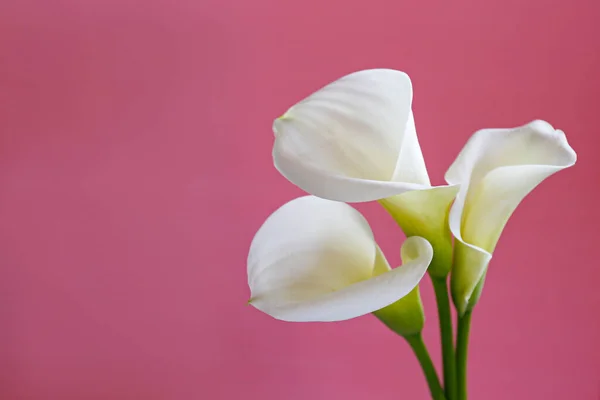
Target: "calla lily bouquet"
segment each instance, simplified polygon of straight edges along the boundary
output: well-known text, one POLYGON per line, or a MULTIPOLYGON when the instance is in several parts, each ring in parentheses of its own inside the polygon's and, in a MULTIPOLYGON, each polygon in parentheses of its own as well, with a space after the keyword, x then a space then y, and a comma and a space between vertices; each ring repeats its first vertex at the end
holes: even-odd
POLYGON ((563 132, 540 120, 510 129, 482 129, 471 137, 445 175, 448 186, 431 186, 417 136, 412 109, 412 83, 405 73, 387 68, 354 72, 329 84, 293 106, 273 123, 274 138, 273 157, 275 166, 285 178, 310 194, 290 201, 274 212, 259 229, 251 243, 247 266, 251 305, 279 320, 298 322, 346 320, 371 313, 408 342, 422 366, 433 400, 463 400, 467 398, 467 353, 471 315, 481 295, 492 254, 507 220, 524 197, 548 176, 575 164, 576 157, 563 132), (392 269, 375 240, 368 222, 350 203, 377 201, 386 209, 408 238, 401 246, 402 265, 392 269), (425 319, 418 286, 427 271, 433 284, 438 308, 443 360, 443 383, 439 378, 421 335, 425 319), (457 311, 457 330, 453 330, 450 296, 457 311))

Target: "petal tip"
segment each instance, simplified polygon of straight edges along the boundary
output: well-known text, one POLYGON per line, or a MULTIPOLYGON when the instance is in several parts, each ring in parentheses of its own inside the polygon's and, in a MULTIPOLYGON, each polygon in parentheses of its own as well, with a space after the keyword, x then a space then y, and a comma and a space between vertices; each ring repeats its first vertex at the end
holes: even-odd
POLYGON ((272 127, 273 134, 277 137, 282 134, 281 133, 282 129, 282 125, 285 121, 290 119, 288 112, 287 112, 276 118, 273 122, 272 127))
POLYGON ((567 158, 566 166, 570 166, 574 165, 577 159, 577 154, 568 142, 566 135, 563 131, 559 129, 555 129, 549 122, 542 120, 537 119, 533 121, 526 125, 528 127, 534 131, 539 134, 544 135, 552 139, 558 143, 565 153, 567 158))
POLYGON ((528 124, 530 128, 541 133, 552 133, 556 130, 555 129, 549 122, 542 120, 538 119, 533 121, 528 124))
POLYGON ((418 258, 424 255, 424 254, 433 253, 433 249, 429 241, 422 237, 418 236, 411 236, 405 240, 401 248, 401 257, 404 263, 418 258))

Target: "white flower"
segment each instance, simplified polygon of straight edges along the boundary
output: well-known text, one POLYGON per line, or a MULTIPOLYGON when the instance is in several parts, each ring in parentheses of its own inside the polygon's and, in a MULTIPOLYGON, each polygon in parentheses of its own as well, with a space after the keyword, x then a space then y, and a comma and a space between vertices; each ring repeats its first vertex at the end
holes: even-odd
POLYGON ((356 72, 343 77, 331 83, 290 108, 283 116, 275 120, 273 127, 275 138, 273 153, 275 166, 285 177, 305 191, 319 197, 346 202, 360 202, 378 200, 412 190, 429 188, 430 184, 420 147, 417 139, 411 107, 412 99, 412 85, 409 77, 403 72, 386 69, 375 69, 356 72))
POLYGON ((412 85, 409 77, 403 72, 389 69, 375 69, 356 72, 343 77, 327 85, 293 106, 281 117, 275 120, 273 127, 275 138, 273 153, 275 166, 288 180, 307 192, 322 198, 346 202, 362 202, 380 200, 408 236, 421 236, 429 240, 435 250, 435 257, 430 270, 433 275, 442 278, 446 277, 451 263, 451 237, 447 227, 447 211, 458 189, 451 186, 431 187, 416 133, 412 109, 412 85))
POLYGON ((459 312, 463 313, 476 303, 480 294, 488 264, 499 237, 509 217, 523 198, 541 182, 554 173, 571 166, 576 162, 576 153, 569 145, 563 131, 555 130, 548 122, 537 120, 523 126, 511 129, 486 129, 476 132, 467 143, 447 172, 446 179, 448 183, 460 185, 460 190, 451 209, 449 220, 451 230, 456 239, 455 260, 452 272, 452 293, 459 312))
POLYGON ((403 266, 391 269, 376 243, 369 225, 360 213, 349 205, 312 196, 304 196, 288 202, 276 211, 266 220, 253 239, 248 258, 248 281, 251 291, 250 305, 280 320, 301 322, 310 321, 336 321, 349 319, 373 312, 394 303, 414 289, 425 273, 433 255, 433 250, 425 239, 418 237, 409 238, 402 247, 403 266))

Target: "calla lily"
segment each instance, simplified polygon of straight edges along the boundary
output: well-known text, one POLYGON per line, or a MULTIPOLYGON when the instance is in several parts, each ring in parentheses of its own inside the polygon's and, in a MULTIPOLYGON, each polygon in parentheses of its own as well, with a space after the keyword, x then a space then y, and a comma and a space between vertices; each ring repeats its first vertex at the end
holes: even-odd
POLYGON ((324 87, 293 106, 281 117, 275 120, 273 127, 275 138, 273 153, 275 166, 285 177, 305 191, 319 197, 346 202, 361 202, 377 200, 413 190, 430 188, 430 183, 416 133, 412 109, 412 85, 409 77, 404 72, 387 69, 375 69, 356 72, 345 76, 324 87))
POLYGON ((462 314, 472 308, 479 298, 488 264, 499 237, 508 219, 523 198, 541 182, 554 173, 571 166, 576 162, 576 153, 569 145, 563 131, 555 130, 548 122, 537 120, 526 125, 511 129, 486 129, 476 132, 467 143, 447 172, 446 181, 450 184, 460 184, 460 190, 451 209, 449 219, 450 228, 456 239, 455 258, 451 281, 453 298, 458 310, 462 314))
POLYGON ((347 204, 323 199, 313 196, 306 196, 292 200, 274 212, 259 229, 252 242, 248 258, 248 281, 251 291, 251 305, 279 320, 300 322, 315 321, 337 321, 349 319, 373 312, 390 305, 413 291, 425 273, 433 255, 432 247, 424 238, 416 237, 406 240, 402 248, 404 263, 400 268, 391 269, 375 241, 368 223, 359 212, 347 204))
POLYGON ((432 189, 417 137, 412 109, 412 85, 408 75, 400 71, 385 69, 374 69, 356 72, 345 76, 327 85, 293 106, 274 122, 275 141, 273 151, 274 164, 283 176, 308 193, 326 199, 348 202, 362 202, 380 200, 408 236, 416 235, 425 237, 435 248, 435 258, 430 272, 442 278, 446 276, 450 268, 451 236, 447 227, 447 211, 458 188, 445 186, 432 189), (423 191, 419 195, 413 191, 423 191))

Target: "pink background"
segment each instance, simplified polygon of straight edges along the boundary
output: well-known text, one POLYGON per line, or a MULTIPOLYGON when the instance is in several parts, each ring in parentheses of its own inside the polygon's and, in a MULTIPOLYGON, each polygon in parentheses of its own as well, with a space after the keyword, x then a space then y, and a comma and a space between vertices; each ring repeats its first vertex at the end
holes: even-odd
MULTIPOLYGON (((245 260, 252 235, 272 210, 302 193, 277 173, 271 164, 271 121, 295 101, 339 76, 362 68, 389 67, 407 71, 414 81, 417 128, 433 182, 440 184, 444 172, 474 129, 486 127, 511 127, 542 117, 565 131, 580 157, 577 166, 552 177, 527 198, 510 221, 496 251, 482 300, 474 316, 470 372, 471 399, 598 399, 600 395, 600 291, 598 285, 600 138, 597 126, 600 98, 600 3, 596 1, 505 0, 501 1, 195 0, 3 0, 0 11, 0 399, 134 399, 157 400, 220 399, 298 400, 311 399, 427 399, 426 384, 408 347, 371 316, 334 324, 294 324, 279 322, 245 305, 248 295, 245 260)), ((376 203, 362 206, 390 260, 397 262, 400 233, 376 203)), ((429 282, 422 288, 429 316, 425 337, 439 363, 436 318, 429 282)))

